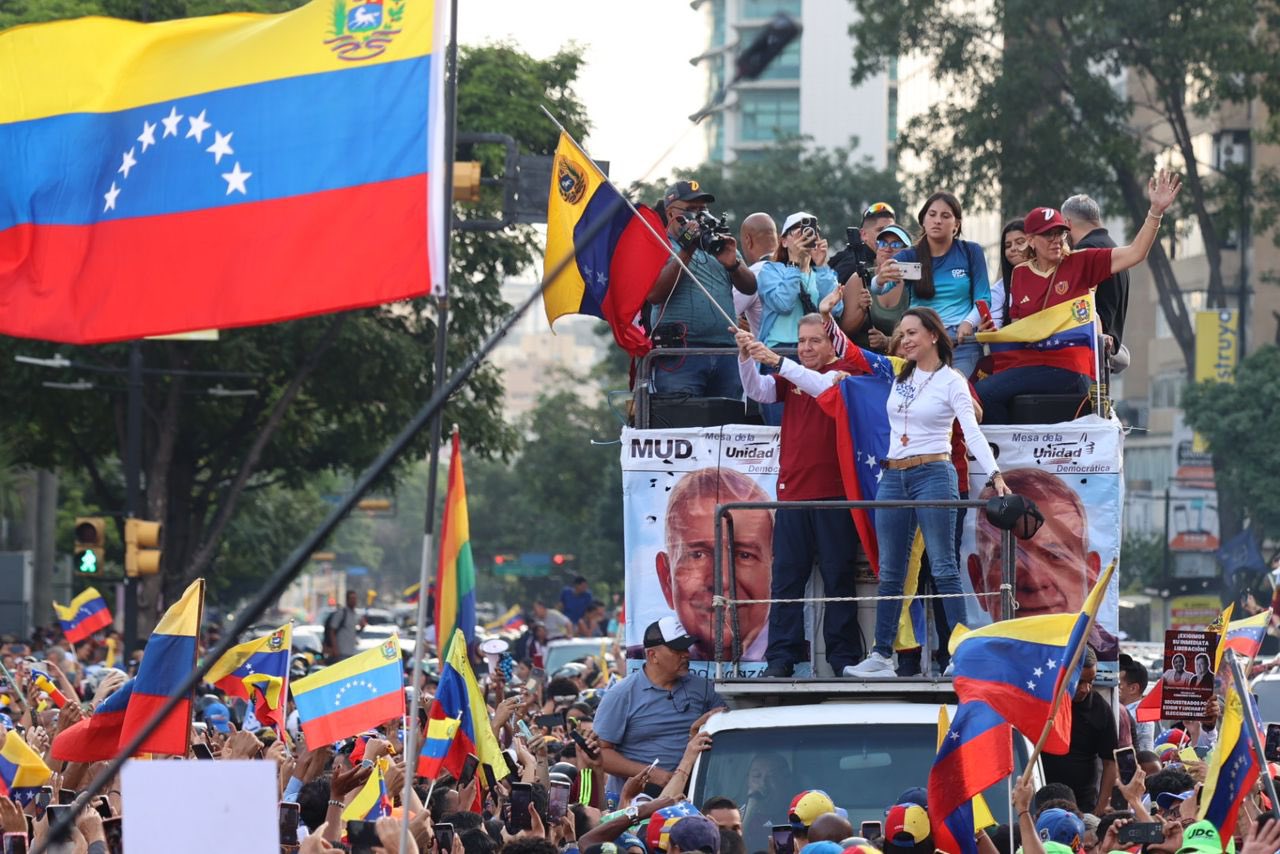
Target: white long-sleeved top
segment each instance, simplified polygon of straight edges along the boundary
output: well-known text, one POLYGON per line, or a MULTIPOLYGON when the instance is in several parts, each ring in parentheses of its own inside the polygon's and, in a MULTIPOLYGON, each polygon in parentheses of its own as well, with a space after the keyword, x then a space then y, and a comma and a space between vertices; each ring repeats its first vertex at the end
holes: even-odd
MULTIPOLYGON (((816 398, 833 385, 839 376, 839 372, 822 373, 808 369, 794 361, 783 357, 777 374, 792 382, 798 389, 816 398)), ((738 365, 743 388, 749 398, 762 403, 777 403, 775 379, 773 375, 763 375, 759 373, 758 363, 750 359, 743 361, 740 354, 738 365)))
POLYGON ((977 422, 967 380, 956 369, 943 365, 933 372, 926 372, 917 367, 905 382, 893 380, 886 406, 890 429, 889 459, 900 459, 919 455, 951 452, 950 436, 953 421, 959 422, 968 449, 985 471, 997 471, 997 466, 989 445, 977 422), (904 433, 910 439, 908 444, 901 443, 904 433))

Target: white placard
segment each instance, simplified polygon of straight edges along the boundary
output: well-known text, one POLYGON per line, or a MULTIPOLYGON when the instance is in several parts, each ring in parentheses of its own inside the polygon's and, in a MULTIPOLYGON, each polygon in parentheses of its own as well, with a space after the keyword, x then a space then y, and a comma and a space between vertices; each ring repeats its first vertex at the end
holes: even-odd
POLYGON ((278 802, 275 762, 264 761, 130 761, 122 769, 123 848, 131 854, 171 854, 176 850, 189 854, 225 854, 232 833, 236 854, 279 854, 277 818, 278 802))

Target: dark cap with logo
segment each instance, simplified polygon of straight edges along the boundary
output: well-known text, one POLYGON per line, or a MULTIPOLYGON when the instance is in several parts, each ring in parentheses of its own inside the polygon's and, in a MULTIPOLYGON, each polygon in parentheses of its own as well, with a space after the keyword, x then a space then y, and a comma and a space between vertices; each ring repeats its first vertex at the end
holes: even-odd
POLYGON ((664 617, 648 625, 644 633, 644 648, 649 649, 664 645, 678 651, 688 650, 693 644, 694 640, 675 617, 664 617))
POLYGON ((715 197, 711 194, 702 190, 698 182, 693 180, 679 181, 669 186, 664 193, 664 201, 668 204, 678 201, 685 202, 703 201, 710 203, 715 201, 715 197))

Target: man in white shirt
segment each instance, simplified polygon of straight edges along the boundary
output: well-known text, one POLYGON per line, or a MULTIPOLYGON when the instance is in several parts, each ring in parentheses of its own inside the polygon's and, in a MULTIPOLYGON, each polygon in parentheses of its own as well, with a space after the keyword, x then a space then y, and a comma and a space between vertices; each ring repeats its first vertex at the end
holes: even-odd
MULTIPOLYGON (((776 224, 768 213, 758 212, 745 217, 740 227, 739 244, 745 261, 752 273, 758 275, 764 264, 771 259, 779 244, 779 237, 776 224)), ((758 292, 744 294, 736 290, 733 292, 735 315, 746 317, 752 335, 758 335, 763 311, 763 307, 758 292)))

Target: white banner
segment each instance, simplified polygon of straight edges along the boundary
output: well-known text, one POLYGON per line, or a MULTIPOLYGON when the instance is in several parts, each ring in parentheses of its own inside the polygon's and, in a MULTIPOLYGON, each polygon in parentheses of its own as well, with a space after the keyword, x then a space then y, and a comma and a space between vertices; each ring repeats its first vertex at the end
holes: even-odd
MULTIPOLYGON (((623 473, 628 657, 642 658, 643 628, 659 618, 675 614, 697 642, 692 651, 693 669, 704 673, 715 659, 713 597, 714 538, 713 515, 717 503, 775 500, 778 467, 778 428, 733 425, 724 427, 622 431, 621 459, 623 473)), ((1122 440, 1119 424, 1092 416, 1059 425, 983 427, 1012 491, 1033 499, 1045 517, 1045 524, 1032 539, 1019 542, 1017 565, 1018 616, 1078 611, 1102 567, 1119 554, 1123 489, 1122 440)), ((769 598, 772 560, 772 512, 735 512, 735 561, 739 599, 769 598)), ((978 511, 965 513, 960 566, 965 592, 999 592, 1001 539, 978 511)), ((768 634, 768 605, 748 605, 738 608, 745 674, 762 669, 768 634)), ((1102 661, 1113 661, 1118 651, 1118 572, 1098 618, 1101 631, 1093 640, 1102 661)), ((998 596, 970 599, 968 624, 976 628, 1001 615, 998 596)), ((970 496, 980 497, 989 475, 970 457, 970 496)), ((725 619, 722 659, 732 660, 732 627, 725 619)))

